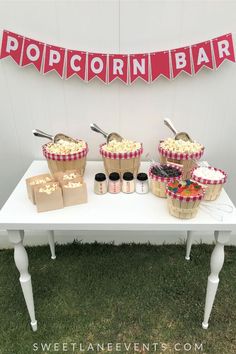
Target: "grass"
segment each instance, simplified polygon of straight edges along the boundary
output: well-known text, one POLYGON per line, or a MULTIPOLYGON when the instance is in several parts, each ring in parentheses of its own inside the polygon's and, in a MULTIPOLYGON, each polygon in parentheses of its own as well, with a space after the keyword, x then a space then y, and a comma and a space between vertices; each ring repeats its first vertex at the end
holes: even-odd
POLYGON ((38 331, 34 333, 30 330, 29 320, 14 263, 12 250, 0 250, 0 354, 56 353, 97 353, 97 350, 88 350, 89 343, 122 343, 120 351, 110 350, 105 346, 105 353, 135 353, 133 345, 128 352, 124 347, 124 343, 150 343, 150 351, 144 350, 139 353, 194 353, 225 354, 236 353, 236 247, 226 247, 226 257, 224 266, 220 276, 221 280, 208 330, 202 330, 201 325, 203 315, 207 278, 209 271, 209 261, 213 246, 200 244, 192 247, 192 260, 188 262, 184 260, 185 245, 173 245, 153 246, 148 244, 140 245, 134 244, 117 246, 105 244, 86 244, 74 243, 70 245, 56 246, 57 257, 55 261, 50 260, 49 247, 35 247, 27 248, 30 261, 30 271, 33 283, 38 331), (37 348, 44 343, 59 343, 59 352, 52 348, 46 350, 37 348), (175 343, 180 343, 179 352, 174 347, 175 343), (154 352, 152 343, 159 343, 154 352), (195 342, 198 347, 202 343, 202 350, 195 348, 195 342), (84 343, 80 351, 78 343, 84 343), (68 344, 63 351, 63 342, 68 344), (188 342, 192 347, 188 346, 182 347, 188 342), (72 343, 76 343, 74 352, 72 343))

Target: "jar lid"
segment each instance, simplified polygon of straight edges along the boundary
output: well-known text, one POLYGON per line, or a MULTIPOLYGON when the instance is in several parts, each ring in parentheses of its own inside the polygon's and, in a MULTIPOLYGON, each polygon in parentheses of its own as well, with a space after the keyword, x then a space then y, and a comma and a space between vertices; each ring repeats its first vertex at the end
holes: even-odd
POLYGON ((106 179, 106 175, 103 173, 97 173, 95 176, 95 180, 99 182, 105 181, 106 179))
POLYGON ((117 181, 121 178, 120 177, 119 173, 115 172, 112 172, 111 174, 110 172, 109 179, 113 181, 117 181))
POLYGON ((129 172, 125 172, 123 175, 123 179, 127 181, 129 181, 133 180, 134 176, 133 177, 133 173, 129 172))
POLYGON ((137 176, 137 180, 141 181, 145 181, 149 178, 148 177, 146 173, 139 173, 137 176))

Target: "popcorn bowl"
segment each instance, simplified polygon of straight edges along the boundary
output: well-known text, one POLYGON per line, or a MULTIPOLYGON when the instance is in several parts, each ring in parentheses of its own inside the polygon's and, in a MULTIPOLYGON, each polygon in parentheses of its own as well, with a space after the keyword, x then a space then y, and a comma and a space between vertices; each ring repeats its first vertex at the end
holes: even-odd
POLYGON ((166 187, 168 183, 173 182, 176 180, 181 180, 182 178, 182 166, 175 164, 169 163, 171 164, 166 164, 166 166, 175 168, 176 170, 180 172, 180 175, 178 176, 168 177, 164 177, 158 176, 152 173, 152 170, 154 166, 155 168, 155 164, 150 167, 148 172, 150 180, 150 188, 152 193, 158 197, 164 198, 168 197, 166 195, 166 187))
POLYGON ((115 172, 119 173, 121 177, 122 177, 125 172, 131 172, 136 176, 137 176, 139 169, 141 160, 141 156, 143 152, 143 148, 142 143, 140 148, 132 152, 118 153, 109 152, 103 149, 103 146, 107 144, 105 143, 100 145, 100 153, 102 156, 106 173, 108 175, 113 172, 115 172))
POLYGON ((205 167, 211 169, 215 171, 220 171, 224 176, 222 179, 218 180, 202 178, 195 175, 194 172, 197 168, 197 167, 192 170, 191 173, 191 178, 192 180, 197 182, 203 186, 205 187, 205 191, 204 200, 207 201, 212 201, 216 200, 219 196, 222 190, 224 184, 226 183, 227 179, 227 173, 224 171, 220 169, 214 168, 210 166, 205 167))
POLYGON ((204 152, 204 147, 202 147, 199 151, 190 153, 183 153, 167 150, 161 147, 159 143, 158 150, 160 154, 160 160, 161 164, 164 164, 172 162, 176 164, 182 165, 183 170, 183 174, 182 179, 187 179, 191 177, 191 170, 197 166, 196 162, 195 161, 200 159, 202 156, 204 152))
POLYGON ((171 215, 177 218, 182 219, 189 219, 194 218, 197 214, 201 200, 204 198, 204 192, 205 192, 204 188, 202 188, 202 192, 198 195, 194 196, 181 196, 168 189, 168 184, 166 190, 167 197, 167 201, 169 212, 171 215))
POLYGON ((88 151, 88 146, 86 142, 86 146, 81 151, 74 153, 63 154, 57 153, 53 153, 48 150, 48 146, 52 143, 47 143, 42 146, 43 154, 45 157, 47 161, 49 169, 52 174, 62 171, 63 172, 69 170, 77 170, 80 175, 83 176, 84 174, 85 169, 86 165, 86 158, 88 151))

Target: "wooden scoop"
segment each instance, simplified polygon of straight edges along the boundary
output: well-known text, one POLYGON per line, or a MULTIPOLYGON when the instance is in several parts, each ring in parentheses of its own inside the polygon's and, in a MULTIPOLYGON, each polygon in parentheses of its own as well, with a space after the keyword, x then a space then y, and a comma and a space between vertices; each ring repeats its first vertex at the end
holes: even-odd
POLYGON ((165 120, 164 118, 164 124, 173 132, 175 136, 175 140, 181 140, 193 142, 193 141, 188 134, 189 133, 183 132, 178 132, 173 125, 173 124, 170 119, 166 118, 165 120))
POLYGON ((119 142, 123 140, 123 139, 119 134, 115 132, 109 133, 109 134, 105 132, 99 127, 94 123, 91 123, 90 126, 91 130, 92 130, 103 135, 106 139, 107 141, 107 145, 111 140, 115 140, 119 142))
POLYGON ((59 133, 54 136, 46 133, 38 129, 34 129, 32 132, 34 136, 46 138, 50 140, 55 143, 56 143, 61 140, 67 141, 70 142, 77 143, 77 140, 74 139, 62 133, 59 133))

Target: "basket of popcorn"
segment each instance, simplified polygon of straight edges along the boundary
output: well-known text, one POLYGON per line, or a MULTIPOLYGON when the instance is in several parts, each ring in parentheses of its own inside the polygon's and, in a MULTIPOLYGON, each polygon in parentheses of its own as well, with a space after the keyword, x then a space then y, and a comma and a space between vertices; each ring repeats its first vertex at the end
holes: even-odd
POLYGON ((113 172, 117 172, 122 177, 125 172, 132 172, 136 176, 139 170, 140 165, 141 157, 143 150, 142 144, 134 141, 124 139, 121 141, 111 140, 110 142, 100 145, 100 153, 102 156, 105 170, 108 175, 113 172))
POLYGON ((197 214, 201 200, 203 199, 205 190, 201 185, 196 182, 189 180, 183 181, 179 181, 175 181, 168 184, 166 189, 167 197, 168 208, 171 215, 181 219, 189 219, 194 218, 197 214))
POLYGON ((177 181, 181 180, 182 176, 182 169, 180 165, 175 164, 155 165, 155 164, 150 166, 149 172, 150 184, 151 192, 155 195, 162 198, 166 198, 166 186, 168 183, 177 181))
POLYGON ((82 140, 78 140, 77 142, 66 141, 64 140, 60 140, 55 143, 50 143, 44 144, 42 148, 43 150, 43 154, 47 160, 49 168, 52 174, 56 172, 70 170, 77 170, 82 177, 85 170, 86 162, 86 158, 88 151, 88 146, 86 142, 82 140))
POLYGON ((158 150, 160 154, 160 160, 163 165, 169 162, 173 162, 179 164, 183 166, 183 179, 187 179, 190 178, 192 169, 197 166, 196 161, 200 159, 204 152, 204 146, 196 142, 180 140, 176 140, 169 137, 167 140, 161 141, 159 145, 158 150))
POLYGON ((226 182, 227 178, 227 174, 225 171, 209 166, 199 166, 201 167, 194 168, 191 173, 191 179, 199 183, 205 187, 205 191, 204 200, 208 201, 212 201, 217 199, 219 196, 223 187, 223 186, 226 182))

